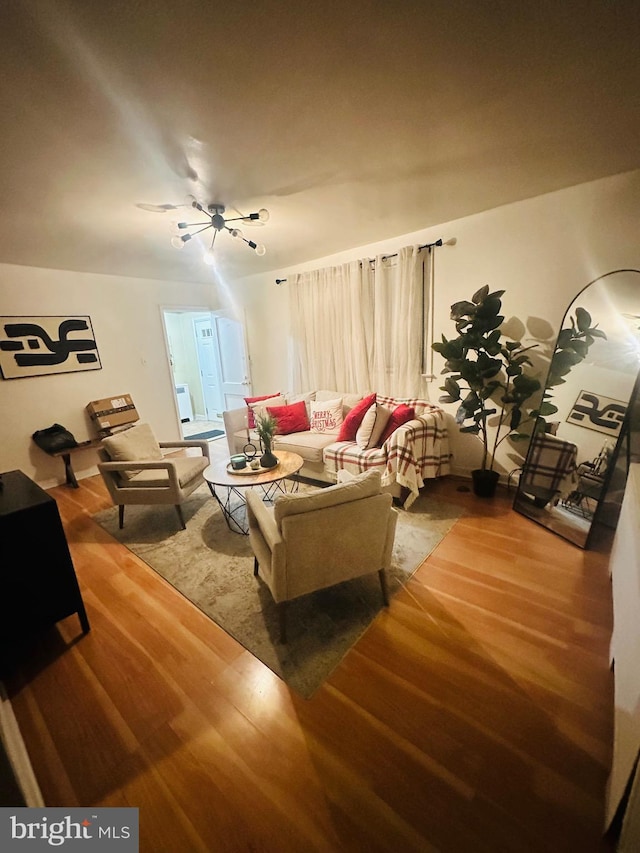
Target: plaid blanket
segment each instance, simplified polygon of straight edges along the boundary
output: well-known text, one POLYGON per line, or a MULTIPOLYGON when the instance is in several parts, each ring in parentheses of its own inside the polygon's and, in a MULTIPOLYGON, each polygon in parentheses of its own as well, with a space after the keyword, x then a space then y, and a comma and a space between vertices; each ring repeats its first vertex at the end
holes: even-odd
POLYGON ((576 472, 577 445, 566 441, 549 434, 538 433, 532 437, 530 455, 523 469, 520 484, 523 489, 541 497, 552 497, 556 495, 564 496, 572 489, 577 481, 576 472))
POLYGON ((447 432, 443 410, 423 400, 377 396, 377 402, 392 409, 401 403, 413 406, 416 412, 416 418, 399 427, 385 442, 382 447, 362 450, 353 442, 337 442, 326 447, 323 454, 326 471, 337 475, 337 470, 344 469, 351 473, 356 474, 373 469, 379 469, 382 475, 382 485, 387 486, 396 483, 409 489, 409 494, 404 504, 407 509, 416 499, 425 480, 449 474, 450 456, 447 432))

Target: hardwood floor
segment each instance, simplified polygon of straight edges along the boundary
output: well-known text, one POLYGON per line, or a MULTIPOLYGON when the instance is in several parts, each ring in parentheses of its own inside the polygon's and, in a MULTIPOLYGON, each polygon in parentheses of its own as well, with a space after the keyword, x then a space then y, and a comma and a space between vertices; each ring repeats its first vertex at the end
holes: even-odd
POLYGON ((58 502, 93 631, 78 640, 77 618, 66 619, 7 686, 47 806, 139 806, 142 851, 443 851, 447 853, 522 851, 598 851, 610 848, 601 842, 605 791, 611 754, 613 684, 608 662, 611 609, 607 538, 593 551, 583 552, 510 510, 512 497, 503 490, 492 500, 478 500, 451 478, 426 487, 441 500, 460 503, 466 513, 310 701, 301 698, 92 520, 90 515, 110 504, 100 478, 83 479, 78 490, 61 487, 50 490, 58 502))

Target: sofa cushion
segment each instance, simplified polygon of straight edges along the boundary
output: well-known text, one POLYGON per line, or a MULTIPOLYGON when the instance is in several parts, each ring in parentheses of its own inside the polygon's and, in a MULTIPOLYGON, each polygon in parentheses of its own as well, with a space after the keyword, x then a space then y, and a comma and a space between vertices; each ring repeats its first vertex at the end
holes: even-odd
POLYGON ((294 433, 283 436, 275 434, 273 442, 273 450, 276 452, 280 450, 299 454, 306 462, 323 463, 323 451, 325 447, 335 441, 336 437, 335 433, 314 433, 310 431, 294 433))
MULTIPOLYGON (((249 429, 255 429, 255 415, 253 405, 265 400, 274 398, 281 397, 280 391, 275 393, 260 396, 246 397, 244 399, 247 406, 247 424, 249 429)), ((285 402, 283 398, 282 405, 285 402)), ((275 403, 274 403, 274 405, 280 405, 275 403)))
POLYGON ((322 402, 329 400, 340 398, 342 399, 343 411, 343 417, 346 417, 347 413, 366 395, 361 393, 350 393, 323 389, 316 392, 315 396, 315 400, 322 402))
POLYGON ((289 405, 277 406, 266 405, 266 412, 276 420, 276 434, 284 435, 296 432, 301 432, 309 429, 310 425, 305 402, 301 401, 289 405))
POLYGON ((291 404, 302 401, 308 403, 313 400, 315 400, 316 392, 312 391, 313 392, 306 392, 295 394, 286 394, 287 404, 291 404))
POLYGON ((366 412, 376 400, 376 394, 372 393, 355 404, 350 410, 346 416, 340 429, 337 440, 340 441, 355 441, 356 433, 366 412))
POLYGON ((310 428, 312 432, 323 433, 333 433, 337 434, 343 422, 343 402, 341 397, 326 401, 314 401, 310 402, 310 428))
MULTIPOLYGON (((117 462, 162 460, 163 456, 161 449, 149 424, 145 423, 140 423, 115 435, 104 438, 102 442, 103 446, 111 460, 117 462)), ((138 470, 133 469, 119 472, 123 479, 130 480, 138 474, 138 470)))
MULTIPOLYGON (((175 467, 179 485, 181 489, 185 487, 201 474, 210 462, 206 457, 196 456, 176 457, 170 460, 175 467)), ((145 469, 139 471, 128 483, 129 487, 150 488, 167 488, 169 476, 165 469, 145 469)))
POLYGON ((369 449, 380 445, 380 438, 391 416, 391 410, 387 408, 374 403, 366 412, 356 433, 356 444, 362 449, 369 449))
POLYGON ((402 403, 393 410, 380 439, 379 443, 382 445, 398 427, 411 420, 416 417, 415 409, 402 403))

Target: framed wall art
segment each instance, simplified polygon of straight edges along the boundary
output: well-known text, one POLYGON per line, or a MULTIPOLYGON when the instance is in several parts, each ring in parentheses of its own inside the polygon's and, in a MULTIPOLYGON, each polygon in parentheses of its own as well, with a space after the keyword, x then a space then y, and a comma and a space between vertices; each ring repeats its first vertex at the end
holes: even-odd
POLYGON ((567 417, 567 422, 606 434, 616 438, 618 437, 625 415, 627 407, 626 403, 591 392, 582 390, 567 417))
POLYGON ((0 318, 0 369, 4 379, 11 379, 62 373, 102 369, 90 316, 43 316, 37 317, 13 316, 0 318))

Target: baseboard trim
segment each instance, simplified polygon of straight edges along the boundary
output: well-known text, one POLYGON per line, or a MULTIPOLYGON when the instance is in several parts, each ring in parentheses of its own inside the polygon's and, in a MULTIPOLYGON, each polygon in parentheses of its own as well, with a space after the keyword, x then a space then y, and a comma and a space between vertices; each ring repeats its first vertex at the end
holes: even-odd
POLYGON ((0 737, 16 780, 26 804, 29 807, 44 807, 44 803, 28 753, 9 699, 6 694, 4 686, 0 681, 0 737))

